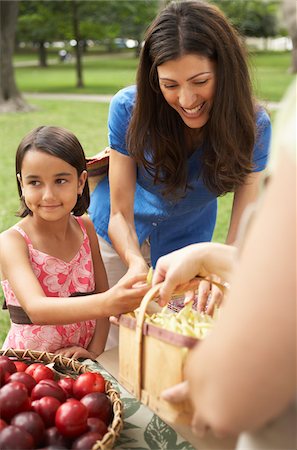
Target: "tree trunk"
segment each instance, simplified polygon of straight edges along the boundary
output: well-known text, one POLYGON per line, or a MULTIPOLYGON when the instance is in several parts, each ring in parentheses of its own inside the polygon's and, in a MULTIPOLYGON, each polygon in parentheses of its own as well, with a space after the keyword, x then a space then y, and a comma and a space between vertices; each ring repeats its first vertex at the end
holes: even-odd
POLYGON ((47 54, 45 46, 43 41, 40 41, 39 44, 39 66, 42 67, 47 67, 47 54))
POLYGON ((80 36, 79 28, 78 7, 77 3, 75 0, 72 2, 73 20, 73 27, 74 37, 76 41, 75 51, 76 57, 76 68, 77 80, 76 87, 80 88, 84 87, 83 79, 82 74, 82 44, 80 36))
POLYGON ((282 4, 283 15, 288 29, 289 34, 292 40, 293 47, 292 54, 292 64, 291 69, 292 73, 297 73, 297 38, 296 15, 296 10, 297 6, 295 0, 284 0, 282 4))
POLYGON ((31 109, 22 97, 18 89, 15 81, 13 63, 13 56, 15 37, 16 26, 18 11, 18 1, 1 0, 0 3, 0 112, 26 111, 31 109))

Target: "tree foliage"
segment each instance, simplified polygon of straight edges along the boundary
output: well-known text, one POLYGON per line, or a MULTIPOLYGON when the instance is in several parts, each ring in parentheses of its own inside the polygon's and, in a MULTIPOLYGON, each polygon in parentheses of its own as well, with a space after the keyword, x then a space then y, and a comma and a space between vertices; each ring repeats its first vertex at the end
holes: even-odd
POLYGON ((272 1, 266 0, 261 1, 257 0, 211 0, 211 3, 216 4, 228 17, 241 34, 245 36, 258 37, 272 37, 277 35, 279 30, 278 18, 277 16, 280 5, 280 0, 276 0, 272 1))

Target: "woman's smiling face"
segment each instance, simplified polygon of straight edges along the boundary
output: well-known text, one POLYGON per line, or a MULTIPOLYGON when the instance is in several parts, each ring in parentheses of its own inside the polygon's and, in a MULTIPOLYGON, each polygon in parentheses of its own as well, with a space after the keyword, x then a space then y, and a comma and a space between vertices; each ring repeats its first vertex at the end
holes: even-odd
POLYGON ((189 127, 194 129, 203 127, 207 122, 209 118, 209 114, 212 107, 214 95, 216 87, 216 63, 206 57, 196 54, 187 54, 177 59, 169 61, 158 66, 157 69, 160 88, 163 95, 168 104, 178 112, 185 124, 189 127))

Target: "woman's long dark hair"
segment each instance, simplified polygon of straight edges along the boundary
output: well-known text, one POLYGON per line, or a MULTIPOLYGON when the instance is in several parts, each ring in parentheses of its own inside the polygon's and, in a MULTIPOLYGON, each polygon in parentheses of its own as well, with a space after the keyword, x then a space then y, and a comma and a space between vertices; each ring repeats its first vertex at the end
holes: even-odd
POLYGON ((146 32, 144 45, 142 49, 137 75, 137 91, 136 100, 127 134, 127 145, 130 153, 140 165, 153 175, 155 183, 162 183, 164 187, 163 192, 165 196, 183 196, 188 188, 187 177, 187 159, 191 149, 187 145, 186 135, 189 130, 179 115, 165 100, 159 86, 157 69, 159 65, 187 54, 198 54, 208 58, 216 63, 216 88, 209 119, 203 128, 203 179, 206 186, 217 195, 232 191, 244 183, 246 177, 252 170, 252 156, 255 139, 255 111, 246 54, 238 34, 218 8, 212 5, 197 1, 184 1, 170 3, 156 18, 146 32), (151 149, 153 155, 147 156, 147 149, 151 149))
MULTIPOLYGON (((80 143, 74 134, 65 128, 52 126, 41 126, 34 129, 24 137, 18 147, 16 155, 16 175, 21 174, 23 160, 25 155, 29 150, 34 149, 59 158, 63 160, 75 168, 79 177, 86 168, 86 161, 84 152, 80 143)), ((87 211, 90 201, 88 181, 86 180, 82 195, 78 196, 77 202, 72 211, 75 216, 81 216, 87 211)), ((32 213, 25 203, 22 193, 20 182, 17 176, 18 190, 21 204, 16 216, 24 217, 32 213)))

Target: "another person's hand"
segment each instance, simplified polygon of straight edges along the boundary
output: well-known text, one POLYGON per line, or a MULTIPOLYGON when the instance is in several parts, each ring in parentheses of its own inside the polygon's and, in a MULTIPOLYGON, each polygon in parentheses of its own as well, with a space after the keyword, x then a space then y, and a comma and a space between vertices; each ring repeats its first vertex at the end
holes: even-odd
POLYGON ((153 276, 152 285, 162 282, 164 283, 160 289, 160 305, 163 306, 169 302, 174 291, 178 286, 182 286, 197 275, 206 276, 207 274, 198 258, 194 257, 193 253, 194 249, 192 245, 173 252, 160 258, 157 262, 153 276))
POLYGON ((96 355, 93 353, 82 347, 78 346, 69 346, 71 347, 66 347, 59 349, 55 352, 56 355, 59 354, 66 357, 71 358, 77 359, 81 358, 86 359, 96 359, 96 355))
MULTIPOLYGON (((184 381, 163 391, 161 395, 162 399, 172 403, 178 403, 188 401, 190 401, 190 396, 189 385, 188 381, 184 381)), ((197 411, 195 411, 192 418, 191 425, 193 434, 197 435, 198 437, 202 438, 209 427, 201 420, 197 411)))

